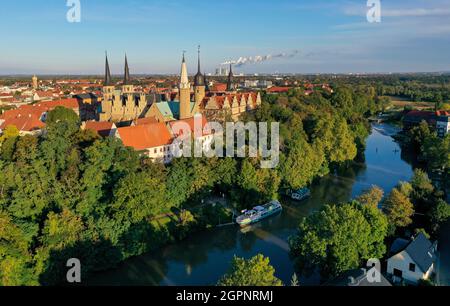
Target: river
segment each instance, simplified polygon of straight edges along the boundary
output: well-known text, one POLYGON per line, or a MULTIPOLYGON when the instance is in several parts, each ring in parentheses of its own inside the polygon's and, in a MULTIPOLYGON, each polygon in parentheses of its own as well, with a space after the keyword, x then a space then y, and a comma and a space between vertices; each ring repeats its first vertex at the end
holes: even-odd
MULTIPOLYGON (((355 162, 352 167, 339 173, 325 177, 311 187, 312 194, 310 199, 302 202, 293 202, 286 199, 282 199, 284 209, 282 213, 243 231, 238 226, 229 226, 195 234, 185 240, 174 245, 170 245, 155 252, 130 259, 119 265, 116 269, 95 274, 88 281, 88 285, 214 285, 227 270, 234 255, 249 258, 260 253, 269 257, 278 277, 285 283, 289 284, 294 271, 292 262, 289 257, 287 240, 290 235, 294 234, 300 219, 320 209, 324 204, 346 202, 357 196, 373 185, 379 186, 387 193, 401 181, 408 181, 413 175, 412 166, 402 157, 400 147, 390 137, 397 132, 394 127, 382 124, 373 125, 372 132, 367 141, 364 162, 355 162)), ((305 285, 318 284, 318 276, 308 278, 300 277, 300 284, 305 285)))

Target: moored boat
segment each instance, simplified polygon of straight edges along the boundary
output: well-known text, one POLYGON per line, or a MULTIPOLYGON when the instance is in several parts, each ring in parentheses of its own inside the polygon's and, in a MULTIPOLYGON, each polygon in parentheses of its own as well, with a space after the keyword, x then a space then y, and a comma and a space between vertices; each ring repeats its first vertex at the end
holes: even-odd
POLYGON ((300 188, 302 189, 294 190, 287 190, 286 194, 294 200, 301 201, 309 197, 310 197, 311 193, 309 189, 307 188, 300 188))
POLYGON ((261 206, 257 206, 250 210, 244 210, 241 215, 236 218, 236 223, 242 226, 246 226, 260 221, 281 211, 282 209, 281 202, 274 200, 270 202, 261 206))

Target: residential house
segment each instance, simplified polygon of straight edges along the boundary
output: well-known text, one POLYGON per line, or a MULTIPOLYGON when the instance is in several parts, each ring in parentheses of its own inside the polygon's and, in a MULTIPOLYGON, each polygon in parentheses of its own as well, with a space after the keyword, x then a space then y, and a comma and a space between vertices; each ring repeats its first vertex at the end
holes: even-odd
POLYGON ((430 279, 435 269, 437 250, 437 243, 432 243, 423 233, 419 233, 416 237, 410 240, 399 238, 395 240, 391 247, 389 259, 387 261, 387 272, 394 282, 402 282, 416 284, 421 280, 425 280, 430 279))
POLYGON ((156 123, 152 123, 119 128, 115 131, 115 137, 120 138, 126 147, 130 147, 140 152, 156 162, 170 163, 173 157, 172 136, 164 122, 158 122, 156 123))
POLYGON ((114 136, 117 129, 117 126, 112 122, 103 122, 91 121, 87 121, 82 124, 82 128, 86 130, 91 130, 95 132, 100 136, 103 137, 107 137, 114 136))
POLYGON ((439 111, 437 112, 436 113, 437 117, 436 122, 436 129, 439 137, 445 137, 450 131, 450 113, 448 112, 443 111, 439 111))

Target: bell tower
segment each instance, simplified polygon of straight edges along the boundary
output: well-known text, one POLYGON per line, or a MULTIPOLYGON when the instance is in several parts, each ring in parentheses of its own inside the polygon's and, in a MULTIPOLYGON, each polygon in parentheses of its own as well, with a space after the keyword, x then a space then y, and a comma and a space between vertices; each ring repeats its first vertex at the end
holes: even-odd
POLYGON ((200 46, 198 46, 198 71, 194 78, 194 87, 195 99, 195 103, 198 104, 202 101, 206 94, 205 95, 206 88, 205 83, 205 79, 201 72, 200 57, 200 46))
POLYGON ((191 117, 191 113, 190 92, 190 84, 188 79, 187 64, 186 66, 185 56, 185 52, 183 52, 183 55, 181 69, 181 75, 179 88, 180 118, 178 119, 186 119, 191 117))
POLYGON ((125 93, 133 93, 134 91, 134 86, 130 84, 130 75, 128 63, 126 54, 125 56, 125 60, 124 77, 122 89, 122 92, 125 93))
POLYGON ((105 70, 105 76, 103 90, 103 100, 107 100, 112 99, 113 94, 115 89, 114 85, 112 83, 111 75, 110 70, 107 53, 106 55, 105 70))
POLYGON ((105 76, 103 90, 103 98, 101 103, 101 107, 102 109, 99 117, 100 121, 107 121, 111 119, 112 113, 112 107, 115 87, 112 85, 112 81, 108 59, 108 57, 106 53, 105 70, 105 76))

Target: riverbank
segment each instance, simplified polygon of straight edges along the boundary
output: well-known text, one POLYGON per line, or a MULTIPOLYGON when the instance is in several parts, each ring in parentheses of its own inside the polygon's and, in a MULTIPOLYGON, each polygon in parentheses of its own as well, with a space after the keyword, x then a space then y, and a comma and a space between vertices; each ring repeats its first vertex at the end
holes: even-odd
MULTIPOLYGON (((243 230, 236 226, 231 226, 198 232, 184 240, 162 248, 157 251, 130 259, 118 265, 116 269, 95 274, 87 281, 87 285, 213 285, 225 273, 234 255, 249 258, 260 253, 270 258, 279 278, 288 284, 294 272, 293 264, 290 258, 287 240, 296 230, 300 219, 318 210, 327 203, 342 203, 354 198, 373 185, 378 185, 387 193, 401 181, 408 181, 413 175, 412 167, 402 156, 399 145, 390 137, 398 130, 394 127, 382 124, 373 126, 372 133, 368 138, 363 161, 352 163, 351 167, 320 179, 311 186, 311 198, 303 202, 293 202, 286 198, 281 198, 284 209, 281 214, 243 230)), ((309 277, 300 277, 301 285, 315 285, 320 282, 316 274, 309 277)))

